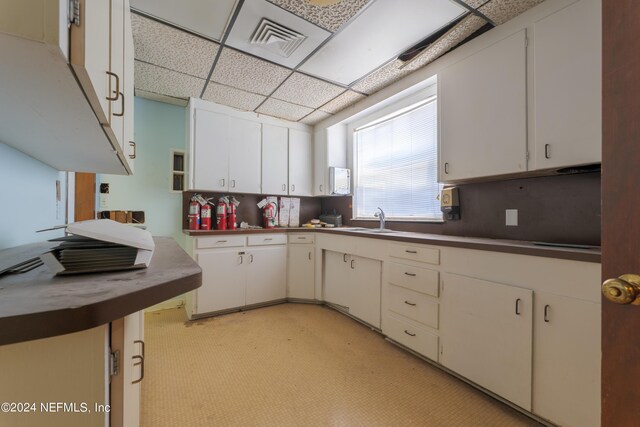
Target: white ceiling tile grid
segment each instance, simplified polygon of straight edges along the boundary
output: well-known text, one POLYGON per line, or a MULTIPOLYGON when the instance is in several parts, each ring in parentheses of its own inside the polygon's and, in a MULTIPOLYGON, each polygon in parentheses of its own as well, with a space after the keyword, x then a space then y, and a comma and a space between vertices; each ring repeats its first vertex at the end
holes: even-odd
POLYGON ((321 106, 345 91, 342 87, 328 83, 322 80, 296 72, 289 77, 272 95, 273 98, 301 105, 315 109, 321 106))
POLYGON ((190 0, 183 2, 177 2, 174 0, 131 0, 130 3, 132 8, 142 11, 147 14, 204 36, 219 41, 221 38, 237 0, 190 0))
POLYGON ((356 92, 351 90, 348 90, 327 103, 320 108, 322 111, 334 114, 345 108, 357 102, 366 97, 365 95, 356 92))
POLYGON ((300 122, 309 125, 314 125, 319 122, 327 118, 332 116, 333 115, 318 109, 314 111, 300 120, 300 122))
POLYGON ((325 6, 320 6, 314 5, 307 1, 301 0, 267 0, 272 3, 294 14, 331 32, 335 32, 359 12, 370 0, 342 0, 334 4, 325 6))
POLYGON ((290 75, 292 71, 286 68, 264 61, 229 48, 225 47, 222 51, 210 80, 247 91, 263 95, 269 95, 290 75))
POLYGON ((313 112, 313 109, 306 107, 271 98, 268 98, 258 109, 254 110, 258 113, 276 117, 292 121, 297 121, 313 112))
POLYGON ((136 60, 135 62, 134 75, 135 89, 143 91, 156 93, 176 98, 181 98, 186 99, 190 97, 199 97, 204 87, 205 80, 136 60))
POLYGON ((177 105, 184 107, 188 105, 188 100, 180 98, 176 98, 139 89, 135 89, 135 96, 144 98, 165 103, 177 105))
POLYGON ((395 59, 367 76, 352 86, 353 89, 359 92, 365 93, 370 95, 398 80, 410 73, 410 71, 401 68, 404 64, 401 60, 395 59))
POLYGON ((483 6, 477 9, 483 14, 493 21, 498 25, 500 25, 531 8, 543 2, 545 0, 519 0, 515 1, 511 0, 491 0, 483 6))
POLYGON ((135 58, 150 63, 186 74, 206 79, 210 70, 219 47, 217 43, 196 36, 134 13, 131 17, 134 42, 135 58))
POLYGON ((438 58, 452 49, 485 25, 488 23, 485 20, 475 15, 469 15, 437 40, 430 45, 422 52, 410 61, 403 65, 403 70, 413 71, 424 66, 438 58))
POLYGON ((267 97, 245 91, 211 82, 210 81, 204 94, 203 99, 234 108, 247 111, 252 111, 265 101, 267 97))

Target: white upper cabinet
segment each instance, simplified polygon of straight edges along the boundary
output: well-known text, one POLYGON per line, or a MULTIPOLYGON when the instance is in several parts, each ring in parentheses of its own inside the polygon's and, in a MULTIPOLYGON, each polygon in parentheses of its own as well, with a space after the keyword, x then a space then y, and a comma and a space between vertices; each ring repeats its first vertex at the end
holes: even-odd
POLYGON ((308 132, 295 129, 289 129, 289 194, 293 196, 313 196, 313 162, 312 135, 308 132))
POLYGON ((229 146, 227 137, 228 129, 228 116, 198 108, 194 114, 192 134, 193 138, 190 149, 190 176, 188 182, 189 189, 204 189, 220 191, 229 191, 229 146))
POLYGON ((313 195, 316 196, 330 195, 328 167, 332 167, 348 168, 347 153, 347 126, 344 124, 337 124, 326 129, 317 129, 314 134, 314 148, 313 152, 314 164, 313 177, 314 181, 313 186, 313 195))
POLYGON ((228 132, 227 136, 229 143, 229 191, 243 193, 261 193, 261 123, 232 117, 228 117, 228 132))
POLYGON ((533 70, 534 136, 533 157, 535 170, 601 162, 602 125, 601 115, 602 61, 601 2, 597 0, 581 0, 534 23, 533 46, 533 70))
POLYGON ((438 76, 440 116, 440 147, 439 180, 445 182, 481 177, 501 175, 525 171, 527 166, 526 155, 527 144, 526 48, 525 29, 514 34, 444 69, 438 76))
POLYGON ((288 128, 269 124, 263 124, 262 131, 262 193, 272 195, 288 195, 288 128))
MULTIPOLYGON (((137 155, 134 134, 134 45, 132 33, 130 12, 125 14, 124 37, 124 85, 125 107, 126 113, 124 117, 124 122, 123 151, 132 173, 134 172, 134 161, 137 155)), ((125 0, 125 10, 129 10, 129 1, 125 0)))

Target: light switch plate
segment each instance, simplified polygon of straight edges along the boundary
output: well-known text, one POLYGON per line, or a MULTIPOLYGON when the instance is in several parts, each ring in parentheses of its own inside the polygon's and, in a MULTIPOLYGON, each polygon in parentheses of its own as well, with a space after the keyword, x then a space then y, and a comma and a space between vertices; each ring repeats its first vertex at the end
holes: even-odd
POLYGON ((518 210, 516 209, 506 209, 505 212, 505 225, 508 226, 518 226, 518 210))

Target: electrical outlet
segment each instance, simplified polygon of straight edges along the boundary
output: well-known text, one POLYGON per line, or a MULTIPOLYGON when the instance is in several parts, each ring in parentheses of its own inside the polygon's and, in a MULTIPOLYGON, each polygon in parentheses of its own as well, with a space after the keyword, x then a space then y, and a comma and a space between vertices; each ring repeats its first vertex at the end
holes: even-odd
POLYGON ((505 212, 505 225, 508 226, 518 226, 518 210, 516 209, 506 209, 505 212))

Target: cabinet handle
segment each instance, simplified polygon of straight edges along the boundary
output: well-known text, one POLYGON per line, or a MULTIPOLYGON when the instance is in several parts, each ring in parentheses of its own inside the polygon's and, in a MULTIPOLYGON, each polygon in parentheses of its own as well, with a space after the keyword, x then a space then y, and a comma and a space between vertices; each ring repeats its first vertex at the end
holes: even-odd
POLYGON ((416 303, 411 303, 405 300, 404 303, 410 306, 416 306, 416 303))
POLYGON ((515 302, 515 313, 516 315, 520 315, 521 313, 520 309, 520 305, 521 299, 519 298, 517 298, 515 302))
POLYGON ((243 263, 243 256, 239 256, 240 261, 240 265, 244 264, 243 263))
POLYGON ((549 305, 545 305, 544 310, 544 322, 548 323, 550 322, 548 317, 549 311, 550 306, 549 305))
POLYGON ((308 259, 311 260, 312 258, 312 254, 310 251, 308 254, 308 259))
POLYGON ((285 191, 286 191, 286 184, 283 184, 282 186, 282 190, 285 191))
POLYGON ((415 277, 416 275, 416 273, 412 273, 406 272, 404 274, 411 277, 415 277))
POLYGON ((264 238, 264 241, 270 241, 274 239, 271 238, 264 238))
POLYGON ((135 355, 131 357, 133 358, 131 359, 138 360, 140 361, 135 363, 134 362, 133 366, 140 366, 140 375, 139 379, 133 381, 130 383, 135 384, 139 383, 143 380, 144 376, 144 357, 140 355, 135 355))
POLYGON ((449 173, 449 163, 445 163, 444 166, 444 173, 447 174, 449 173))
POLYGON ((230 183, 232 188, 235 188, 236 181, 235 180, 231 180, 230 183))
POLYGON ((307 238, 305 237, 298 236, 297 239, 301 240, 305 240, 307 238))
POLYGON ((130 146, 134 147, 133 148, 133 154, 130 154, 129 157, 131 159, 135 159, 136 157, 136 143, 133 141, 129 141, 130 146))
POLYGON ((215 243, 225 243, 228 241, 226 240, 219 240, 215 243))
POLYGON ((322 192, 323 190, 323 186, 321 183, 319 186, 319 191, 322 192))
POLYGON ((350 263, 351 269, 355 269, 354 264, 355 260, 352 259, 350 263))
POLYGON ((343 254, 343 262, 345 262, 346 264, 347 260, 347 254, 343 254))
POLYGON ((413 250, 405 250, 406 253, 415 254, 417 254, 417 251, 413 250))
POLYGON ((221 179, 220 182, 220 186, 223 187, 225 186, 225 179, 221 179))
POLYGON ((121 113, 113 113, 113 116, 121 117, 124 116, 125 112, 125 97, 123 93, 121 92, 120 91, 121 103, 121 113))
POLYGON ((115 90, 114 89, 115 97, 107 96, 106 99, 110 101, 116 101, 121 93, 119 89, 119 76, 113 72, 107 71, 106 70, 106 74, 111 78, 111 77, 115 77, 116 81, 115 90))
POLYGON ((545 144, 544 148, 545 156, 546 159, 550 159, 550 144, 545 144))
POLYGON ((253 263, 254 258, 252 254, 250 254, 249 257, 249 263, 253 263))
POLYGON ((145 344, 143 340, 134 340, 134 344, 139 343, 137 344, 141 344, 141 355, 143 359, 145 356, 145 344))
POLYGON ((414 337, 417 335, 414 333, 412 333, 407 330, 404 330, 404 333, 410 336, 414 337))

